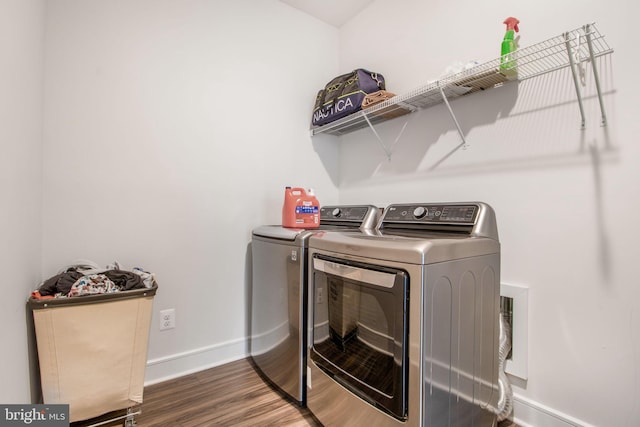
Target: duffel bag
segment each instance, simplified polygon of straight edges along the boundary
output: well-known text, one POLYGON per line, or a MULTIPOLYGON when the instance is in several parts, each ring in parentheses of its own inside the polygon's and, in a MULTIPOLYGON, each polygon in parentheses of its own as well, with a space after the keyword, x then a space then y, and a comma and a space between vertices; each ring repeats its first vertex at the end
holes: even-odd
POLYGON ((320 126, 341 118, 360 110, 364 97, 370 93, 385 89, 385 83, 383 75, 378 73, 368 71, 364 69, 356 69, 350 73, 339 76, 331 80, 317 95, 312 117, 312 126, 320 126))

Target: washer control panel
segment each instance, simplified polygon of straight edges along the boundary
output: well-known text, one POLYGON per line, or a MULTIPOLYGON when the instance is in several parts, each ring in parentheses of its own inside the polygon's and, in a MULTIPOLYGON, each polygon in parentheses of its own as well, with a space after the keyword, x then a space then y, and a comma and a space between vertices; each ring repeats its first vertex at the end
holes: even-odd
POLYGON ((469 204, 412 204, 410 205, 391 205, 385 210, 382 222, 423 224, 449 224, 472 225, 475 223, 479 209, 479 205, 469 204))
POLYGON ((320 208, 320 218, 321 222, 341 221, 358 222, 362 222, 368 214, 370 214, 371 207, 367 206, 328 206, 320 208))

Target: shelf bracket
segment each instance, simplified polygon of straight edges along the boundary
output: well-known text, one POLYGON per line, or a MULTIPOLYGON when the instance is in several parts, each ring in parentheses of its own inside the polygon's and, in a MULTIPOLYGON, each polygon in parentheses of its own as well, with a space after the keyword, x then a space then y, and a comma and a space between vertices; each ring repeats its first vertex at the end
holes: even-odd
POLYGON ((581 117, 581 129, 584 130, 585 128, 585 116, 581 92, 576 69, 576 65, 572 48, 571 47, 570 33, 566 31, 563 35, 565 40, 565 43, 570 64, 570 68, 572 73, 577 98, 581 117))
POLYGON ((440 92, 443 100, 447 108, 456 127, 461 139, 463 143, 462 148, 465 149, 468 147, 466 139, 464 134, 449 103, 443 88, 442 86, 439 86, 440 92))
POLYGON ((397 143, 401 137, 405 130, 409 121, 409 119, 406 120, 402 128, 393 142, 388 148, 376 130, 374 126, 369 119, 366 112, 363 109, 362 114, 365 120, 374 134, 380 145, 385 153, 388 160, 390 161, 393 148, 397 143))
POLYGON ((595 62, 595 58, 592 40, 592 33, 591 24, 584 25, 584 30, 589 50, 592 71, 594 76, 594 79, 598 96, 601 113, 601 124, 603 127, 607 125, 607 121, 602 95, 599 76, 596 66, 595 62))

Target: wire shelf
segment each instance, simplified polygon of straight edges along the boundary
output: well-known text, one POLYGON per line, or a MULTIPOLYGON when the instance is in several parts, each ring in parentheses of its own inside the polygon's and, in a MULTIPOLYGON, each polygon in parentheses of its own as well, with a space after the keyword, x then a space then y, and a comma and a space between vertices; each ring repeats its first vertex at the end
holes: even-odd
POLYGON ((343 135, 368 126, 372 126, 399 116, 436 105, 451 99, 499 86, 510 81, 521 81, 581 63, 613 52, 602 35, 592 23, 527 47, 518 49, 511 60, 514 65, 513 69, 501 70, 501 57, 486 62, 464 71, 446 76, 440 80, 434 81, 333 122, 319 127, 311 127, 311 136, 323 133, 334 135, 343 135))

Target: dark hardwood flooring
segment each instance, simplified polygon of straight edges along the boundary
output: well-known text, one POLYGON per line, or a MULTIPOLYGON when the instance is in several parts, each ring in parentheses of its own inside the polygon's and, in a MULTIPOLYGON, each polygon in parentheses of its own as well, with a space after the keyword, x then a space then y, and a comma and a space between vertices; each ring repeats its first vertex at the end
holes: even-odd
MULTIPOLYGON (((262 380, 248 359, 243 359, 217 367, 146 387, 141 412, 135 419, 138 427, 188 427, 233 426, 246 427, 263 426, 322 427, 306 408, 302 408, 288 400, 262 380)), ((87 426, 100 420, 95 419, 90 422, 72 423, 73 427, 87 426)), ((518 427, 509 421, 500 422, 498 427, 518 427)), ((121 421, 105 424, 105 426, 123 425, 121 421)), ((108 418, 116 414, 109 414, 108 418)))

